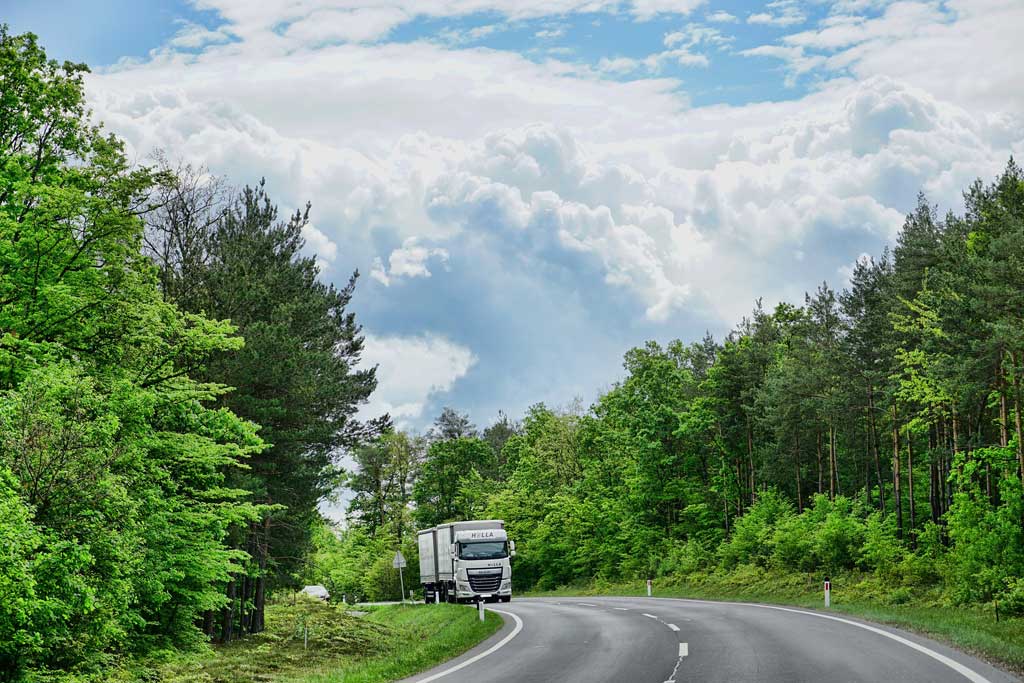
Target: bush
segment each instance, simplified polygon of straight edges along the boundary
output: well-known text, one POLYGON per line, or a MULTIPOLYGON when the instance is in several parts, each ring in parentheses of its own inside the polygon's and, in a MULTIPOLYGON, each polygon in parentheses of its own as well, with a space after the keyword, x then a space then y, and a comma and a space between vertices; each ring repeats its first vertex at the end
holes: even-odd
POLYGON ((889 579, 895 578, 897 574, 897 569, 906 555, 906 551, 896 536, 895 529, 892 516, 883 519, 879 512, 874 512, 865 521, 863 535, 863 544, 860 550, 860 563, 863 568, 875 571, 884 578, 889 579))
POLYGON ((755 563, 766 567, 773 550, 773 538, 777 524, 796 515, 791 502, 775 490, 767 490, 759 494, 756 501, 743 516, 736 520, 732 535, 720 548, 720 555, 723 567, 730 569, 740 564, 755 563))

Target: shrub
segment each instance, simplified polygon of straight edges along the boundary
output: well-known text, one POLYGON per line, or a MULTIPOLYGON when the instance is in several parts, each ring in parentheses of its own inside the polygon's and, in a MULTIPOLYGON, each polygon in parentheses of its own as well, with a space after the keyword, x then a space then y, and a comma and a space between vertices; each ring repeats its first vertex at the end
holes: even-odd
POLYGON ((772 542, 776 526, 780 521, 793 517, 795 513, 791 502, 775 490, 767 490, 759 494, 756 501, 743 516, 736 520, 732 535, 720 548, 722 565, 729 570, 739 564, 755 563, 765 567, 772 554, 773 548, 772 542))

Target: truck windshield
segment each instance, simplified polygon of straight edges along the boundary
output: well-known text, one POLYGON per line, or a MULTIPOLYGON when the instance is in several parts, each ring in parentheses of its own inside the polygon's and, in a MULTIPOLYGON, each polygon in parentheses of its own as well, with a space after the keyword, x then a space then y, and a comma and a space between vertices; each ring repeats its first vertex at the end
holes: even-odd
POLYGON ((477 560, 498 559, 507 557, 507 542, 503 541, 491 541, 487 542, 459 543, 459 555, 460 559, 477 560))

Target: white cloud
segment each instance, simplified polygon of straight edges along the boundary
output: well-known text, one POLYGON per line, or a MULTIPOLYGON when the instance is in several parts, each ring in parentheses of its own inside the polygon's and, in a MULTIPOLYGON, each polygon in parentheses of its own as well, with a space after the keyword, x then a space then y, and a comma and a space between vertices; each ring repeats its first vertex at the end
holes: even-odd
POLYGON ((224 30, 210 30, 200 25, 192 23, 184 23, 182 27, 168 43, 175 48, 196 49, 209 45, 229 42, 232 37, 224 30))
POLYGON ((736 16, 725 11, 719 10, 706 16, 707 21, 715 23, 734 23, 739 20, 736 16))
POLYGON ((535 0, 266 0, 256 3, 246 0, 193 0, 198 8, 217 11, 243 39, 265 46, 287 44, 293 47, 308 42, 347 40, 358 42, 380 40, 395 27, 418 17, 437 18, 455 18, 484 13, 500 15, 510 20, 563 16, 576 12, 616 12, 623 8, 638 20, 648 20, 660 15, 685 15, 704 4, 705 0, 535 0))
POLYGON ((676 14, 685 15, 705 4, 706 0, 631 0, 632 12, 639 20, 646 20, 662 14, 676 14))
POLYGON ((420 336, 378 336, 367 333, 362 362, 367 366, 377 365, 378 386, 367 405, 362 408, 361 415, 367 418, 389 413, 398 426, 405 426, 421 417, 429 399, 452 390, 458 380, 464 377, 477 362, 477 358, 470 349, 437 334, 428 333, 420 336))
POLYGON ((546 29, 535 32, 534 36, 539 39, 548 40, 561 37, 565 35, 565 29, 560 27, 558 28, 546 29))
POLYGON ((434 259, 446 266, 449 256, 448 250, 438 247, 428 247, 421 245, 416 237, 410 237, 405 240, 400 248, 394 250, 390 253, 388 268, 384 266, 382 259, 375 257, 371 276, 385 286, 389 286, 394 281, 399 278, 431 277, 431 272, 427 266, 429 260, 434 259))
POLYGON ((848 75, 861 79, 882 75, 907 82, 955 103, 979 117, 991 116, 994 112, 1024 111, 1024 90, 1018 86, 1024 79, 1024 60, 1020 55, 1019 27, 1024 25, 1024 4, 1016 0, 951 0, 944 2, 903 0, 896 2, 850 2, 837 7, 838 13, 822 21, 817 27, 785 36, 782 40, 787 49, 779 49, 774 56, 787 61, 793 73, 799 75, 813 70, 825 76, 848 75), (848 13, 869 7, 885 9, 880 16, 871 18, 848 13))
POLYGON ((362 42, 379 40, 384 37, 393 29, 409 20, 409 14, 402 9, 391 7, 372 7, 346 10, 323 9, 315 11, 289 25, 283 35, 290 40, 303 45, 314 45, 333 42, 362 42))
POLYGON ((313 252, 316 256, 317 262, 320 268, 321 272, 326 271, 335 260, 337 256, 338 248, 337 244, 311 223, 304 225, 301 233, 306 242, 307 249, 313 252))
POLYGON ((797 0, 777 0, 768 3, 765 8, 770 11, 751 14, 747 19, 748 24, 761 24, 784 27, 802 23, 806 21, 806 16, 803 12, 797 0))
POLYGON ((1024 152, 1023 96, 1012 80, 1024 60, 991 57, 994 51, 1021 53, 992 22, 1012 23, 1015 7, 989 5, 997 19, 964 10, 950 27, 930 24, 920 8, 892 5, 879 21, 834 14, 816 33, 802 32, 743 54, 784 59, 793 71, 832 74, 839 66, 864 78, 823 80, 813 92, 790 101, 692 108, 674 79, 642 78, 626 82, 602 78, 599 69, 619 75, 657 68, 667 58, 706 64, 694 46, 719 48, 729 39, 708 26, 688 25, 664 37, 669 49, 641 60, 607 59, 596 69, 555 60, 538 62, 498 50, 446 48, 438 44, 346 45, 297 50, 262 34, 241 43, 208 45, 199 55, 160 51, 147 63, 126 65, 88 77, 90 99, 98 115, 142 157, 155 146, 174 151, 243 183, 252 172, 267 173, 276 199, 292 207, 312 198, 317 232, 307 239, 326 258, 328 245, 343 244, 345 257, 383 283, 415 277, 417 287, 440 286, 450 278, 426 278, 463 244, 483 245, 522 277, 555 277, 561 282, 594 276, 583 285, 635 303, 634 319, 662 321, 689 310, 707 308, 724 321, 733 322, 756 296, 800 298, 792 268, 820 266, 829 275, 866 247, 890 239, 917 191, 923 188, 938 200, 953 198, 976 176, 992 177, 1010 151, 1024 152), (914 56, 928 44, 931 58, 913 57, 917 71, 895 63, 902 40, 914 56), (917 16, 929 26, 900 38, 907 16, 917 16), (944 63, 949 88, 937 84, 931 61, 944 63), (387 234, 388 254, 366 236, 387 234), (873 77, 885 69, 901 73, 901 78, 873 77), (992 58, 983 66, 970 49, 992 58), (965 70, 949 66, 952 58, 964 61, 965 70), (265 50, 254 65, 253 50, 265 50))

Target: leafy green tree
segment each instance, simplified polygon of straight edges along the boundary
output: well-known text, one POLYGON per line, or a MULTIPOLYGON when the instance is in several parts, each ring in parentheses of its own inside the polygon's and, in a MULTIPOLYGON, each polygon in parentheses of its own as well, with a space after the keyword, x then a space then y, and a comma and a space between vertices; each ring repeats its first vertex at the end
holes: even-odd
POLYGON ((493 472, 495 457, 488 443, 479 439, 467 437, 459 437, 452 440, 434 442, 429 447, 413 491, 413 498, 416 504, 415 518, 421 528, 435 525, 442 522, 468 518, 468 511, 461 506, 460 491, 464 478, 473 476, 472 472, 493 472))
POLYGON ((0 521, 0 536, 22 538, 0 575, 17 577, 18 589, 0 579, 0 601, 16 609, 14 629, 5 621, 1 679, 97 672, 113 653, 196 646, 202 635, 195 625, 203 612, 223 605, 223 587, 245 557, 226 546, 227 529, 256 519, 261 511, 227 483, 228 473, 246 468, 245 460, 263 448, 256 426, 212 405, 228 391, 223 385, 195 380, 212 356, 239 350, 243 344, 230 324, 183 312, 162 298, 154 269, 142 253, 142 220, 154 183, 168 181, 167 175, 129 167, 120 142, 89 123, 82 85, 85 66, 48 60, 32 35, 13 36, 0 27, 0 279, 0 498, 7 514, 0 521))

